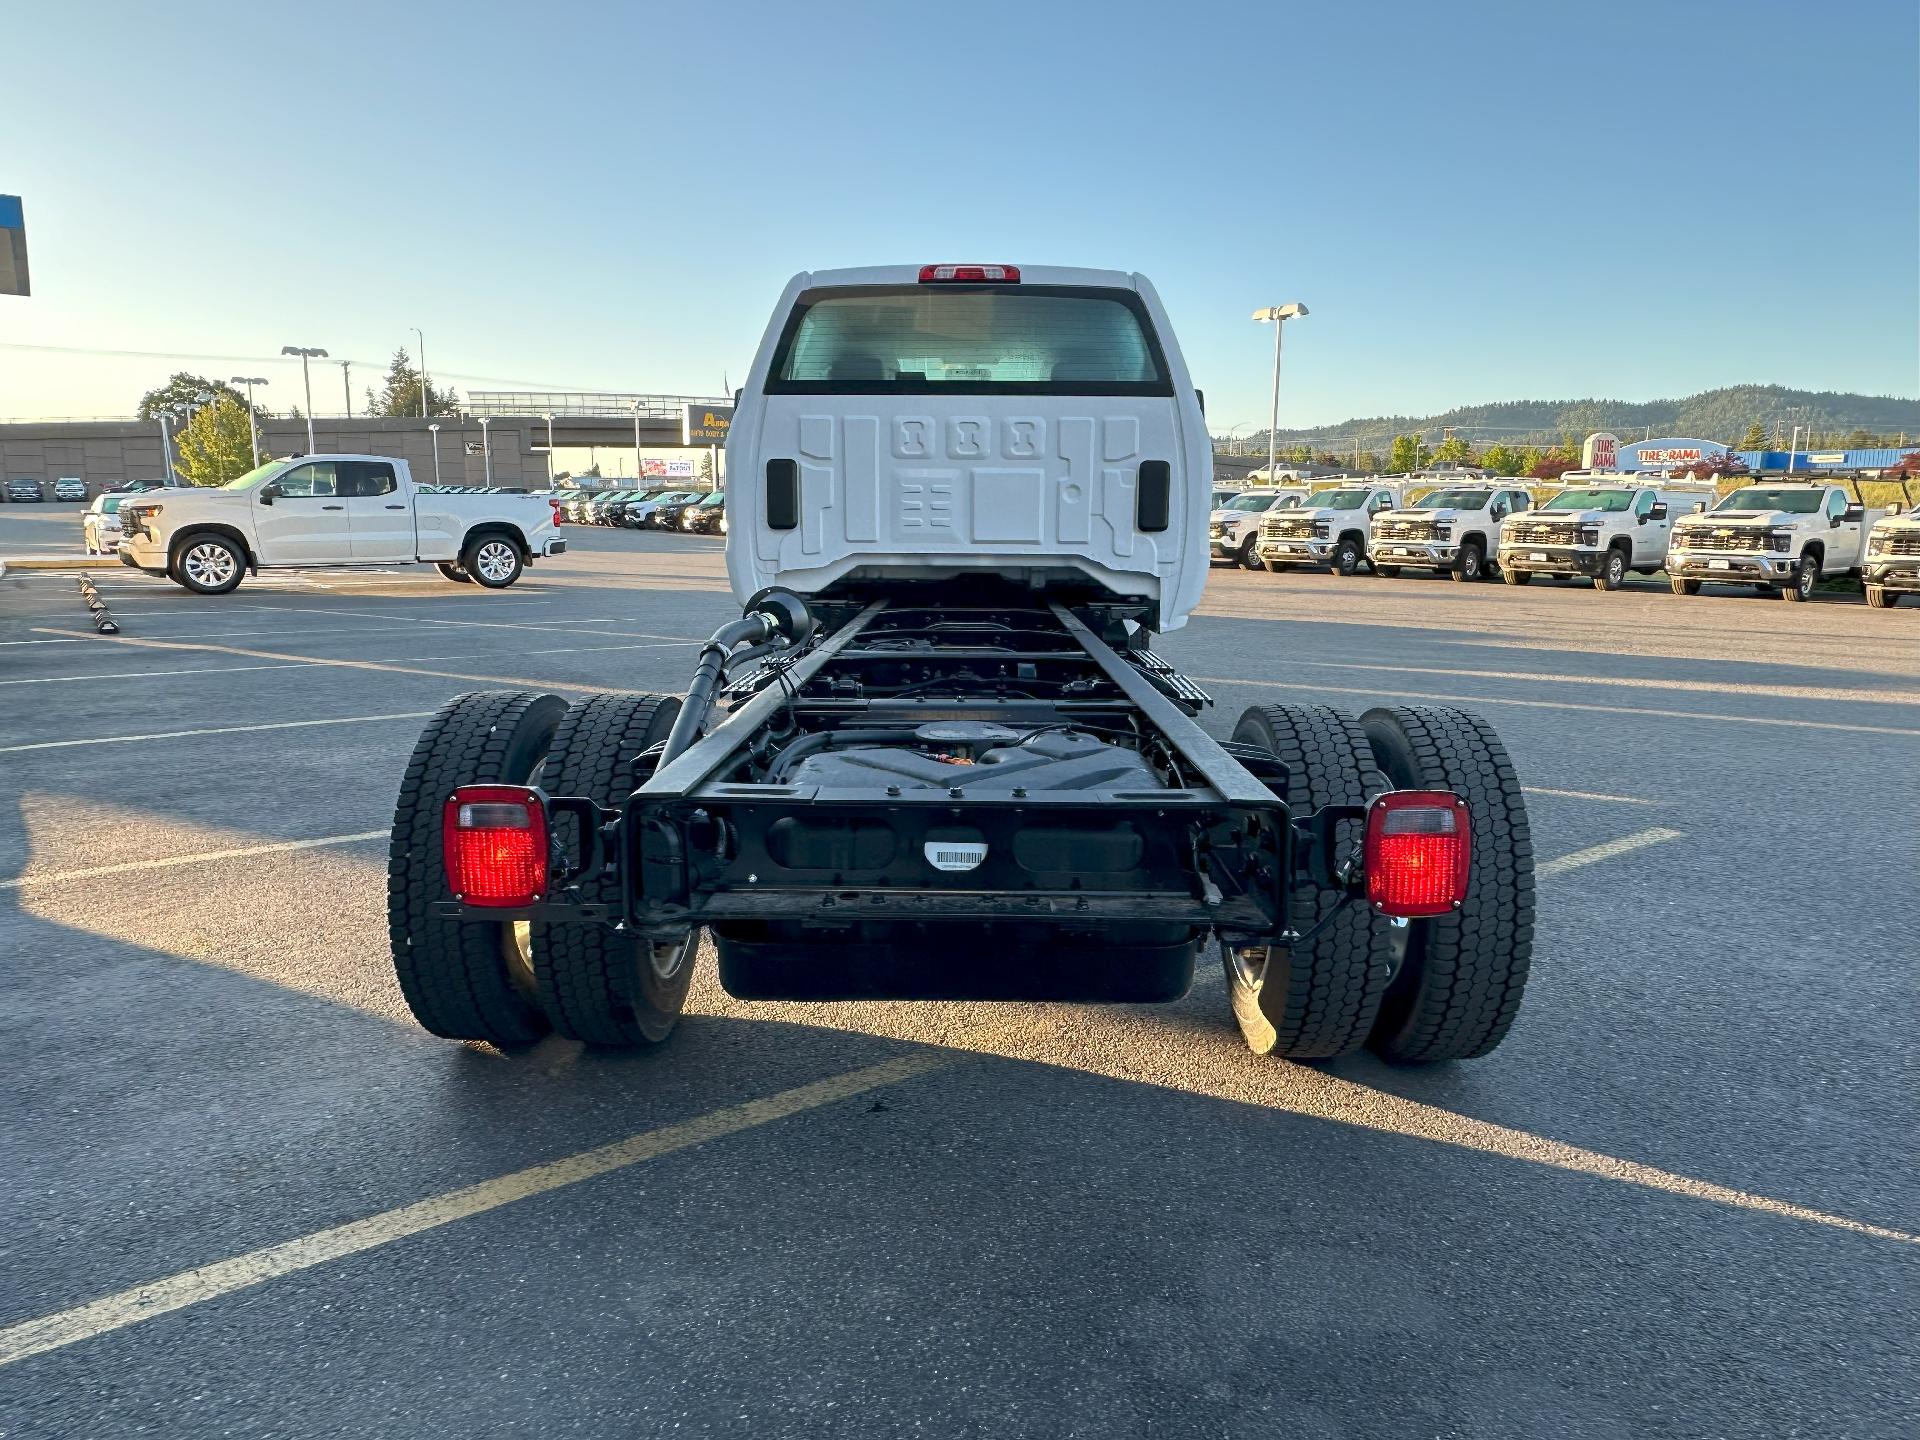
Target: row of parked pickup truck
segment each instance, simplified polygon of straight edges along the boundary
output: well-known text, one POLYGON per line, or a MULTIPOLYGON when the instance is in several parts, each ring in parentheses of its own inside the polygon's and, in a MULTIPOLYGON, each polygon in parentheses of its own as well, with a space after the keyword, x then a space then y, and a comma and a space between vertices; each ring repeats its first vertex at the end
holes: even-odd
POLYGON ((1849 577, 1863 582, 1869 606, 1888 609, 1905 593, 1920 594, 1920 518, 1910 506, 1871 509, 1839 485, 1794 481, 1747 485, 1720 499, 1714 486, 1603 472, 1571 472, 1542 503, 1525 487, 1513 482, 1413 483, 1391 479, 1342 482, 1323 488, 1284 486, 1218 493, 1209 528, 1213 560, 1273 572, 1311 565, 1349 576, 1365 568, 1389 578, 1411 569, 1445 573, 1464 583, 1499 576, 1506 584, 1523 585, 1536 576, 1589 579, 1599 591, 1618 590, 1630 575, 1665 572, 1675 595, 1698 595, 1705 583, 1745 586, 1804 603, 1824 578, 1849 577))

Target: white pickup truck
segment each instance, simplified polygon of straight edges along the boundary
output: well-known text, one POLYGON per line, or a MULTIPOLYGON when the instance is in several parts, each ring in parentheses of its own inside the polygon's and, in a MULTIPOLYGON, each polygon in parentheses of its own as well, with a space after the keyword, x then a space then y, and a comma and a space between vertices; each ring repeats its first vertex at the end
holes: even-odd
POLYGON ((1728 495, 1712 511, 1680 519, 1675 525, 1667 567, 1673 594, 1696 595, 1704 582, 1752 585, 1793 602, 1809 601, 1820 578, 1861 573, 1868 533, 1886 510, 1867 510, 1837 485, 1797 482, 1742 487, 1728 495))
POLYGON ((1262 518, 1257 554, 1271 573, 1299 564, 1327 565, 1337 575, 1353 575, 1369 560, 1373 517, 1405 504, 1405 487, 1396 483, 1364 482, 1342 484, 1316 491, 1297 506, 1267 512, 1262 518))
POLYGON ((1498 559, 1503 580, 1510 585, 1526 584, 1535 574, 1563 578, 1588 577, 1599 591, 1619 590, 1629 573, 1656 574, 1666 563, 1673 523, 1712 504, 1716 493, 1712 484, 1685 484, 1621 474, 1589 474, 1567 481, 1536 510, 1503 526, 1498 559))
POLYGON ((310 455, 265 464, 221 487, 169 489, 129 498, 120 506, 122 564, 171 579, 196 593, 217 594, 234 590, 246 572, 274 568, 385 567, 433 562, 447 578, 497 589, 512 585, 535 559, 562 554, 568 543, 556 533, 557 510, 546 497, 501 492, 454 494, 425 491, 415 484, 404 460, 368 455, 310 455))
POLYGON ((1292 486, 1262 486, 1241 491, 1210 513, 1208 527, 1211 563, 1222 562, 1237 564, 1246 569, 1257 570, 1263 566, 1256 552, 1262 516, 1270 511, 1298 505, 1310 492, 1305 485, 1292 486))
MULTIPOLYGON (((1870 530, 1864 569, 1864 578, 1867 603, 1873 608, 1892 608, 1904 594, 1920 594, 1920 511, 1914 510, 1909 493, 1906 511, 1889 513, 1870 530)), ((1902 481, 1903 495, 1907 489, 1902 481)))
POLYGON ((1529 509, 1531 493, 1516 482, 1508 485, 1472 484, 1450 486, 1428 492, 1412 504, 1376 515, 1372 531, 1372 563, 1375 573, 1391 579, 1408 567, 1450 572, 1456 581, 1476 581, 1488 578, 1499 551, 1502 529, 1509 516, 1529 509))

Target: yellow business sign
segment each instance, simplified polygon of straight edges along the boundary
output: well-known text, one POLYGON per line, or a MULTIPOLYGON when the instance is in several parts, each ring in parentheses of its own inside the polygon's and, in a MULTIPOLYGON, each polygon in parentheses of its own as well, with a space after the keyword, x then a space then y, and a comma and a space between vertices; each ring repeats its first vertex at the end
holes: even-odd
POLYGON ((733 406, 690 404, 683 405, 683 445, 718 445, 726 442, 733 415, 733 406))

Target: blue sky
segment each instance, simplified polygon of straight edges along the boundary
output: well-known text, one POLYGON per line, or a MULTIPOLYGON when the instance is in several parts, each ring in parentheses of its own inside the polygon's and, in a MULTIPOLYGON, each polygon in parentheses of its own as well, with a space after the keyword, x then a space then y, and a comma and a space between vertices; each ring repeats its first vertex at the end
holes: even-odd
MULTIPOLYGON (((1813 7, 1770 0, 1585 4, 1085 4, 377 5, 171 5, 159 24, 145 5, 77 2, 14 8, 0 106, 0 192, 25 196, 36 296, 0 300, 0 416, 123 413, 176 362, 8 346, 270 357, 290 342, 376 363, 422 328, 436 375, 707 394, 743 371, 782 283, 795 269, 864 263, 984 260, 1138 268, 1158 284, 1219 429, 1266 417, 1270 332, 1247 318, 1257 305, 1300 299, 1313 313, 1288 328, 1283 426, 1514 398, 1653 398, 1745 381, 1920 394, 1920 172, 1915 9, 1908 0, 1813 7)), ((179 360, 202 373, 271 375, 268 405, 299 398, 295 365, 179 360)), ((318 408, 338 409, 341 376, 315 376, 318 408)))

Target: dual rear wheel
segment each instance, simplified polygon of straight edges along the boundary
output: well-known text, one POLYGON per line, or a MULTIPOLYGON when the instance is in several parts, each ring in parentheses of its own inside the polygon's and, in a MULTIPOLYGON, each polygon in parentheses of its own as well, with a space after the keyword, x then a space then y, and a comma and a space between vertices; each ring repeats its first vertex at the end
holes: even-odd
MULTIPOLYGON (((488 692, 458 696, 429 721, 405 773, 397 806, 389 862, 389 924, 393 958, 403 997, 423 1028, 441 1036, 511 1048, 529 1045, 551 1030, 589 1044, 639 1046, 665 1040, 685 1003, 698 946, 697 930, 659 944, 598 924, 442 919, 433 907, 449 895, 442 854, 442 807, 457 785, 478 783, 536 784, 552 793, 586 796, 605 806, 615 805, 638 785, 652 766, 647 752, 664 740, 681 706, 678 696, 595 695, 570 707, 558 696, 521 692, 488 692)), ((613 903, 617 880, 604 878, 584 885, 578 898, 585 903, 613 903)))
MULTIPOLYGON (((1233 747, 1261 751, 1285 768, 1267 782, 1298 812, 1333 804, 1363 804, 1387 788, 1451 789, 1466 799, 1472 822, 1472 870, 1466 902, 1455 914, 1400 923, 1375 915, 1362 901, 1301 882, 1293 894, 1289 928, 1308 939, 1289 947, 1223 947, 1228 988, 1241 1033, 1254 1051, 1296 1059, 1330 1059, 1368 1046, 1393 1063, 1420 1064, 1482 1056, 1499 1045, 1517 1014, 1530 965, 1534 917, 1533 853, 1526 812, 1515 770, 1491 727, 1476 715, 1453 709, 1401 707, 1370 710, 1357 719, 1327 707, 1269 706, 1246 710, 1235 730, 1233 747)), ((1347 822, 1334 837, 1341 859, 1360 844, 1360 822, 1347 822)))

